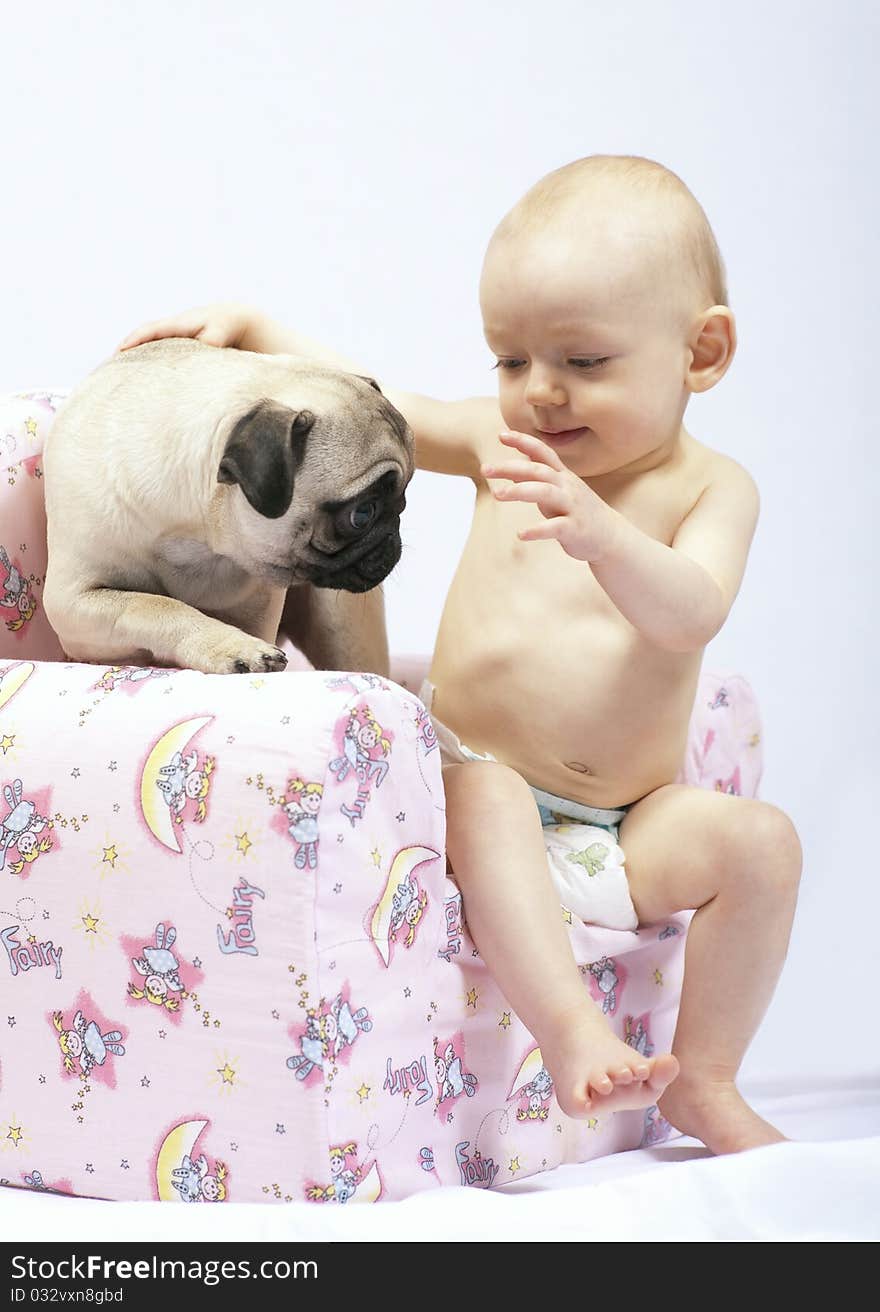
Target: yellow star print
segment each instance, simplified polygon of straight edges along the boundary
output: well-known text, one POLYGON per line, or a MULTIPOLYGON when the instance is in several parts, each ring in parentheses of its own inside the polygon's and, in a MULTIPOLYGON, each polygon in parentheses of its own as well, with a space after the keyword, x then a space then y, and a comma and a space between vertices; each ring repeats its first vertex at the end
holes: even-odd
POLYGON ((473 987, 467 994, 467 1006, 476 1008, 477 996, 477 991, 473 987))
POLYGON ((222 1082, 232 1084, 236 1073, 234 1069, 226 1062, 223 1068, 218 1068, 217 1071, 221 1076, 222 1082))
POLYGON ((97 928, 100 920, 89 913, 81 918, 87 933, 96 933, 97 928))
POLYGON ((654 972, 654 977, 655 983, 659 986, 663 986, 663 975, 661 970, 658 967, 654 972))
POLYGON ((510 1012, 503 1012, 499 1022, 499 1026, 504 1029, 510 1027, 511 1023, 511 1017, 510 1012))
POLYGON ((5 754, 14 744, 14 735, 4 735, 0 740, 0 748, 5 754))
POLYGON ((103 858, 102 863, 107 863, 111 864, 111 867, 115 868, 115 862, 118 858, 118 853, 115 847, 115 843, 103 849, 103 858))
POLYGON ((246 855, 252 843, 245 830, 242 834, 236 836, 237 851, 239 851, 246 855))
POLYGON ((367 1099, 371 1091, 371 1087, 366 1085, 364 1082, 356 1092, 361 1102, 367 1099))
POLYGON ((514 1174, 521 1169, 518 1156, 512 1158, 509 1165, 509 1171, 514 1174))
POLYGON ((9 1131, 6 1137, 12 1140, 15 1147, 17 1147, 19 1142, 22 1137, 22 1131, 20 1126, 9 1126, 9 1131))

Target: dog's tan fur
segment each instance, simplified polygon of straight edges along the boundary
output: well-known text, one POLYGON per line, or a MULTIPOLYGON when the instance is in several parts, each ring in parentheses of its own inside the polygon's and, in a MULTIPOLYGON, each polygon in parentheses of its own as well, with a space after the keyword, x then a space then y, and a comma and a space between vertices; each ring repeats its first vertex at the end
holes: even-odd
MULTIPOLYGON (((365 496, 383 474, 397 499, 388 509, 390 528, 413 468, 411 435, 401 417, 370 382, 290 356, 270 356, 210 347, 190 340, 168 339, 132 349, 102 364, 71 396, 54 421, 44 453, 49 560, 44 596, 45 611, 68 655, 75 660, 175 665, 210 672, 281 669, 287 661, 274 644, 283 609, 292 638, 323 669, 388 669, 381 588, 351 577, 360 560, 339 573, 349 577, 339 588, 327 587, 340 539, 326 505, 365 496), (298 451, 292 498, 285 511, 270 518, 256 510, 237 482, 217 481, 238 422, 260 402, 267 402, 279 423, 307 410, 314 420, 298 451)), ((359 545, 342 537, 350 558, 359 545)))

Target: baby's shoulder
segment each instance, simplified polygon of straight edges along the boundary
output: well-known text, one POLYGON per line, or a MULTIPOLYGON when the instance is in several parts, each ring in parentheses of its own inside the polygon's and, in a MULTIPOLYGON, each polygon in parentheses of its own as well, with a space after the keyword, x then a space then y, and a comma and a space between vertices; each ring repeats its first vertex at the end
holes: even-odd
POLYGON ((683 478, 695 494, 695 502, 709 492, 722 496, 733 496, 757 503, 759 496, 757 485, 753 477, 745 467, 728 455, 718 451, 688 435, 685 443, 682 467, 683 478))

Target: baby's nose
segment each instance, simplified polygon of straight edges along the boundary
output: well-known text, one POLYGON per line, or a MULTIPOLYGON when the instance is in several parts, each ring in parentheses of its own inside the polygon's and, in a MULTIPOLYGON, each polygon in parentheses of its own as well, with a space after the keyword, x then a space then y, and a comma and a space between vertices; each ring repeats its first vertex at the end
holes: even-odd
POLYGON ((535 407, 564 404, 566 399, 565 391, 559 380, 549 373, 532 369, 530 373, 526 388, 525 397, 527 403, 535 407))

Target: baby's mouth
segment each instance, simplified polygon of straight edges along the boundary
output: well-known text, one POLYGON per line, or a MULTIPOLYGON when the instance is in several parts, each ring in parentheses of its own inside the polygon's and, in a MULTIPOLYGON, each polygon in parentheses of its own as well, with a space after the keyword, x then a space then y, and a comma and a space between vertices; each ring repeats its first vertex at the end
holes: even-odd
POLYGON ((554 446, 567 444, 579 439, 590 431, 587 427, 581 427, 572 429, 550 430, 537 429, 537 434, 541 439, 554 446))

